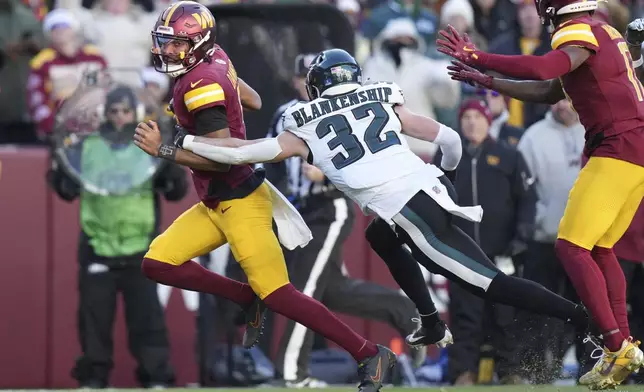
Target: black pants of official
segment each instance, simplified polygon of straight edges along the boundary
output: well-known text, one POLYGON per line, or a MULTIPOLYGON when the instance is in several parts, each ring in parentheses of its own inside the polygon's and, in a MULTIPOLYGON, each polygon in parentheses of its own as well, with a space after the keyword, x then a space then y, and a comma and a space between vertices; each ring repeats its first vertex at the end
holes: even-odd
MULTIPOLYGON (((397 291, 373 283, 346 277, 342 272, 342 245, 350 234, 354 219, 354 204, 341 196, 333 199, 308 200, 307 207, 300 212, 313 233, 313 239, 305 248, 298 248, 286 255, 291 283, 299 290, 323 303, 332 311, 369 319, 382 321, 391 325, 403 336, 412 332, 416 325, 410 318, 416 317, 415 306, 408 298, 397 291)), ((275 366, 278 375, 287 380, 300 380, 309 376, 309 365, 310 355, 314 340, 314 333, 301 325, 289 320, 280 341, 275 366)))
POLYGON ((448 347, 448 380, 453 384, 462 373, 472 372, 477 379, 481 355, 489 355, 494 360, 496 373, 500 378, 518 374, 520 362, 517 353, 518 348, 514 328, 516 312, 514 307, 490 302, 473 294, 461 286, 452 283, 449 288, 450 299, 448 307, 450 318, 450 328, 454 337, 454 344, 448 347))
POLYGON ((144 276, 140 268, 141 257, 136 256, 119 259, 100 259, 95 256, 88 245, 86 237, 82 236, 79 251, 79 260, 80 264, 78 286, 79 294, 78 321, 78 334, 83 355, 77 360, 72 376, 82 385, 89 384, 103 386, 108 385, 110 372, 113 367, 113 330, 118 294, 121 293, 124 301, 129 351, 138 363, 136 378, 142 386, 161 385, 168 386, 174 384, 175 378, 169 362, 170 351, 163 309, 159 301, 155 283, 144 276))

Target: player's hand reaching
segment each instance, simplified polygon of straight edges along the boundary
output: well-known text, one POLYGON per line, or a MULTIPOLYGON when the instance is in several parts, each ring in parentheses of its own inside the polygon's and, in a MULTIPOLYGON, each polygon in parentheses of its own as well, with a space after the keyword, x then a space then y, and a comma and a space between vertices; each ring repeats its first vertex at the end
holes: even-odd
POLYGON ((452 61, 452 65, 447 67, 448 73, 453 80, 464 82, 478 88, 492 89, 492 85, 493 77, 485 74, 474 68, 457 61, 452 61))
POLYGON ((625 37, 626 42, 631 46, 641 46, 644 41, 644 18, 639 18, 634 20, 628 24, 626 32, 625 37))
POLYGON ((448 55, 466 64, 470 65, 474 64, 477 58, 477 54, 478 50, 472 42, 467 34, 461 36, 452 25, 448 25, 448 31, 440 30, 439 33, 444 39, 437 39, 436 42, 438 51, 448 55))
POLYGON ((137 126, 135 131, 134 140, 135 145, 136 145, 148 154, 157 158, 162 142, 161 134, 158 127, 158 125, 152 120, 145 122, 140 122, 137 126))

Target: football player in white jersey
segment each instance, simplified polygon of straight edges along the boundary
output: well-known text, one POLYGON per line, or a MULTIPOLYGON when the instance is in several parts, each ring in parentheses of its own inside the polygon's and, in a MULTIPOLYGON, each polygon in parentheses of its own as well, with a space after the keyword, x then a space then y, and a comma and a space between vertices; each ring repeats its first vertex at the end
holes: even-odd
MULTIPOLYGON (((405 108, 402 90, 393 83, 362 84, 360 67, 350 54, 340 49, 332 49, 320 53, 312 63, 307 76, 307 91, 312 101, 296 103, 285 112, 283 119, 285 132, 278 137, 255 140, 211 139, 188 135, 177 140, 178 146, 219 163, 236 164, 280 161, 297 155, 319 167, 335 186, 356 202, 365 213, 378 216, 367 231, 370 244, 384 244, 387 248, 378 250, 400 286, 417 305, 423 322, 419 328, 405 340, 412 346, 435 344, 444 346, 452 342, 452 335, 435 312, 429 313, 426 304, 432 299, 422 297, 422 278, 416 260, 432 272, 442 275, 483 298, 572 322, 580 329, 587 329, 588 318, 584 308, 556 295, 537 283, 506 275, 498 270, 474 241, 452 223, 453 215, 476 222, 482 220, 481 206, 461 207, 454 202, 453 186, 443 171, 452 175, 461 158, 462 148, 460 137, 454 130, 427 117, 415 114, 405 108), (443 152, 441 168, 425 163, 407 147, 403 134, 438 144, 443 152), (410 247, 413 257, 403 250, 403 243, 410 247)), ((146 131, 141 129, 139 136, 144 139, 146 131)))

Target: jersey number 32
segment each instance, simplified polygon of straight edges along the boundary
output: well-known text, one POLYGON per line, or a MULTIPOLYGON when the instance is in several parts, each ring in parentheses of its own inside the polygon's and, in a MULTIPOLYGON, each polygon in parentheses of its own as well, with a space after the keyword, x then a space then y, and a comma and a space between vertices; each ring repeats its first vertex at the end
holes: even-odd
MULTIPOLYGON (((344 114, 338 114, 326 118, 320 121, 316 128, 316 133, 320 140, 333 131, 336 135, 326 143, 331 151, 341 146, 346 150, 347 155, 340 152, 335 155, 332 159, 335 168, 339 170, 356 162, 364 156, 365 150, 362 143, 353 133, 351 126, 344 114)), ((388 122, 390 117, 380 102, 373 102, 354 108, 351 112, 356 121, 366 118, 370 112, 374 115, 364 134, 364 145, 374 154, 394 145, 400 145, 401 141, 395 131, 389 131, 385 132, 385 140, 380 139, 380 135, 388 122)))

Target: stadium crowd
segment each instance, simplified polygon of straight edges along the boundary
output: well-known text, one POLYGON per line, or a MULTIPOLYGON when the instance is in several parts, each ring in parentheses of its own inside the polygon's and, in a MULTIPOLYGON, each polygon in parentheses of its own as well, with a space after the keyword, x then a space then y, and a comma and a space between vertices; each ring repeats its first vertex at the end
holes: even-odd
MULTIPOLYGON (((478 89, 452 80, 446 72, 451 60, 437 51, 435 41, 438 30, 450 24, 461 32, 467 32, 476 46, 498 54, 544 54, 550 50, 550 34, 542 25, 533 0, 338 0, 329 2, 345 14, 355 30, 355 55, 367 80, 395 82, 403 88, 409 109, 441 121, 462 133, 464 152, 455 183, 461 205, 481 204, 486 214, 481 224, 463 221, 458 225, 475 240, 502 271, 539 282, 551 290, 576 302, 574 291, 554 253, 554 244, 569 192, 583 163, 584 129, 567 99, 550 106, 508 99, 494 91, 478 89)), ((47 145, 52 139, 57 106, 74 92, 85 72, 107 67, 133 69, 139 82, 125 78, 119 82, 144 88, 148 93, 140 98, 147 114, 162 112, 172 81, 150 67, 150 31, 159 13, 171 0, 0 0, 0 144, 47 145)), ((456 343, 447 349, 448 365, 445 381, 461 386, 497 381, 504 384, 552 382, 558 378, 566 352, 574 345, 582 369, 590 356, 577 336, 558 321, 519 312, 506 306, 491 305, 454 285, 450 287, 449 322, 456 343)), ((139 381, 145 386, 168 386, 174 383, 167 350, 147 350, 140 336, 147 336, 151 346, 167 346, 167 339, 159 305, 134 301, 132 310, 153 307, 152 316, 142 319, 132 316, 131 349, 138 362, 139 381), (144 326, 151 321, 156 327, 144 326)), ((644 336, 644 206, 640 209, 631 227, 615 248, 628 282, 631 325, 634 336, 644 336)), ((94 351, 91 358, 86 354, 102 342, 88 335, 109 336, 111 321, 94 317, 92 295, 85 293, 84 329, 80 333, 86 357, 78 361, 74 375, 83 386, 107 386, 111 359, 109 353, 94 351)), ((602 18, 623 33, 629 21, 644 14, 641 1, 623 2, 602 2, 594 17, 602 18)), ((405 335, 414 325, 405 326, 409 304, 386 292, 376 291, 391 298, 391 313, 381 317, 376 309, 372 318, 387 320, 405 335)), ((185 196, 185 177, 165 167, 169 174, 154 192, 172 201, 185 196)), ((50 182, 61 197, 70 200, 80 196, 78 187, 52 173, 50 182)), ((412 150, 428 161, 438 162, 440 155, 433 144, 409 139, 412 150)), ((133 284, 143 292, 155 291, 126 274, 113 277, 120 291, 133 284)), ((83 225, 81 252, 99 252, 88 226, 83 225)), ((116 257, 119 265, 138 266, 141 250, 135 248, 131 258, 116 257)), ((109 104, 130 103, 133 111, 136 99, 125 92, 109 104)), ((311 182, 324 181, 312 166, 304 173, 311 182)), ((301 79, 304 59, 302 64, 284 71, 301 79)), ((292 3, 300 0, 260 0, 256 3, 292 3)), ((311 209, 316 200, 310 197, 303 209, 311 209)), ((114 115, 125 114, 126 108, 114 108, 114 115)), ((238 3, 234 0, 200 2, 205 3, 238 3)), ((367 297, 377 287, 365 288, 367 297)), ((304 202, 291 192, 292 199, 304 202)))

